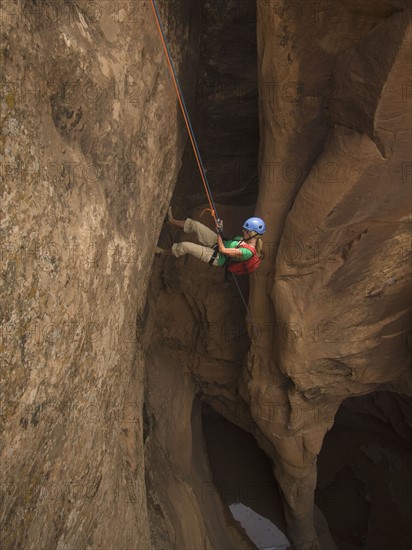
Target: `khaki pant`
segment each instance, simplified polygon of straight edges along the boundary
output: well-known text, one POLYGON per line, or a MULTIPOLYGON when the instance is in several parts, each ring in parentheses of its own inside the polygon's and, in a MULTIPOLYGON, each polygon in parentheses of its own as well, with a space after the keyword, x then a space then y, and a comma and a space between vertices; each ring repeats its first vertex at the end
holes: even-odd
MULTIPOLYGON (((211 259, 214 251, 213 247, 217 242, 217 234, 213 231, 199 222, 193 220, 187 217, 184 227, 184 233, 193 233, 201 244, 202 245, 189 242, 182 242, 173 244, 172 249, 172 253, 176 258, 186 254, 190 254, 202 261, 208 263, 211 259)), ((219 254, 217 256, 212 265, 216 266, 219 254)))

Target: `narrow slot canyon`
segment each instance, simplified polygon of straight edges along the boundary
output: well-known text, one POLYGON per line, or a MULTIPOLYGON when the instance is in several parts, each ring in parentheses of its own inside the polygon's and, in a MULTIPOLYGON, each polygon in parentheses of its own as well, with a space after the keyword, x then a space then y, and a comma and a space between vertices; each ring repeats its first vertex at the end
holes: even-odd
POLYGON ((408 0, 172 0, 134 2, 18 0, 0 5, 2 71, 1 220, 1 496, 1 547, 5 549, 175 550, 406 550, 412 546, 412 371, 411 142, 412 117, 410 77, 411 13, 408 0), (226 235, 240 235, 245 220, 255 215, 264 219, 263 260, 256 272, 234 278, 188 254, 178 258, 169 252, 173 244, 195 238, 168 222, 168 207, 179 221, 188 217, 216 230, 156 24, 157 9, 215 204, 226 235))
POLYGON ((203 429, 208 455, 211 465, 213 479, 208 487, 208 492, 218 490, 221 498, 229 508, 233 516, 242 526, 254 544, 259 548, 289 548, 289 542, 284 534, 286 527, 281 499, 276 481, 274 477, 271 462, 257 445, 253 437, 248 433, 230 422, 205 404, 202 411, 203 429))

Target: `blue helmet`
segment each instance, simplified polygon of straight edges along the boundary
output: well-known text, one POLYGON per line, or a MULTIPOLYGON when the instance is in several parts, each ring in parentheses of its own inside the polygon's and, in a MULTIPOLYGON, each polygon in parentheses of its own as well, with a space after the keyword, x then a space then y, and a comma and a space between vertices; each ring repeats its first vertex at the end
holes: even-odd
POLYGON ((243 228, 248 230, 250 231, 254 231, 260 235, 264 234, 266 230, 266 226, 264 221, 260 218, 256 217, 251 217, 244 222, 243 228))

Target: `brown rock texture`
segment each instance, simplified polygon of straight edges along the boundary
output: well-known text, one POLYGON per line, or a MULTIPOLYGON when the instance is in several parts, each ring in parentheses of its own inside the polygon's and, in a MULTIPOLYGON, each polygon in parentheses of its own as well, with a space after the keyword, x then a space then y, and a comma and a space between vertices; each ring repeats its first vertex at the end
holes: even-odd
POLYGON ((316 484, 316 457, 340 403, 347 397, 386 388, 411 395, 411 350, 407 340, 411 304, 410 233, 410 185, 411 109, 405 79, 409 64, 411 25, 406 3, 318 2, 314 13, 312 5, 299 3, 301 18, 286 1, 276 5, 260 2, 258 8, 262 143, 260 168, 261 172, 257 212, 268 221, 271 244, 265 267, 254 277, 250 301, 256 328, 243 377, 242 393, 263 436, 272 443, 275 474, 283 490, 290 535, 299 548, 318 547, 313 522, 313 491, 316 484))
MULTIPOLYGON (((153 256, 157 242, 166 248, 184 236, 162 223, 170 202, 178 215, 203 220, 204 199, 148 2, 20 1, 1 4, 2 131, 1 306, 1 540, 3 548, 192 548, 253 548, 217 492, 202 435, 202 400, 239 427, 251 432, 270 459, 282 494, 289 538, 299 550, 334 548, 324 519, 314 504, 318 456, 337 411, 349 424, 359 414, 379 419, 405 442, 410 442, 409 400, 412 394, 410 324, 411 298, 411 169, 410 6, 403 0, 237 1, 217 2, 159 1, 161 14, 208 169, 208 174, 228 234, 237 234, 244 219, 255 212, 267 221, 264 264, 251 278, 238 281, 254 318, 251 323, 235 286, 224 281, 223 272, 189 257, 153 256)), ((381 456, 369 441, 364 453, 372 462, 381 456)), ((327 487, 329 471, 319 487, 327 487)))
MULTIPOLYGON (((2 209, 1 232, 2 252, 1 483, 2 493, 1 544, 3 548, 149 548, 150 542, 144 473, 142 414, 144 365, 140 337, 146 293, 157 235, 177 176, 184 144, 176 100, 171 92, 164 59, 148 2, 43 2, 20 1, 1 4, 2 114, 2 209)), ((188 45, 184 37, 191 11, 177 2, 173 11, 161 11, 172 36, 179 35, 179 44, 173 47, 177 66, 188 61, 188 45)))

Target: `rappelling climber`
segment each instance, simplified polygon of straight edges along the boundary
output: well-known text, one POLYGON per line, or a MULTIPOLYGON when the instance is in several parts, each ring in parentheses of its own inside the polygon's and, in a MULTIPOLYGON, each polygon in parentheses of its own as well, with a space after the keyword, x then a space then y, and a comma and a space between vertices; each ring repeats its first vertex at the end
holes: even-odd
MULTIPOLYGON (((186 233, 193 233, 201 244, 189 242, 174 243, 169 252, 177 257, 189 254, 212 266, 219 267, 225 266, 228 270, 236 275, 247 274, 255 271, 260 264, 263 257, 263 244, 261 236, 266 232, 265 222, 261 218, 255 217, 248 218, 243 225, 243 237, 239 236, 235 237, 231 240, 223 236, 223 223, 220 219, 217 223, 217 233, 199 222, 188 218, 184 220, 178 220, 173 217, 171 208, 168 209, 168 221, 174 226, 181 228, 186 233)), ((156 254, 168 252, 157 247, 156 254)))

